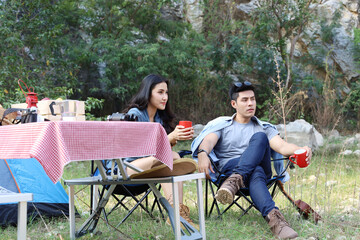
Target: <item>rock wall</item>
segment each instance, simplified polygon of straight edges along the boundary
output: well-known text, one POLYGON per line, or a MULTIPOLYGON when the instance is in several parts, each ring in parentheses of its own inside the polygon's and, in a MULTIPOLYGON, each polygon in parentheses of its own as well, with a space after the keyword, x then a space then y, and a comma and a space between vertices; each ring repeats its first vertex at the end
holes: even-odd
MULTIPOLYGON (((320 40, 320 25, 316 22, 311 23, 304 34, 300 38, 296 47, 295 56, 299 57, 305 54, 316 55, 316 44, 319 44, 329 51, 332 50, 332 56, 329 60, 328 64, 335 67, 339 71, 344 74, 344 80, 349 86, 349 82, 354 81, 359 78, 360 74, 356 70, 357 68, 353 60, 352 53, 354 33, 354 28, 359 28, 360 16, 359 18, 360 5, 359 0, 323 0, 321 4, 314 4, 310 6, 319 17, 323 17, 330 22, 336 12, 340 12, 339 26, 333 30, 334 38, 332 43, 324 45, 320 40)), ((204 8, 202 0, 184 0, 177 4, 181 5, 183 13, 182 18, 192 24, 193 28, 197 31, 201 32, 203 28, 203 20, 204 8)), ((228 1, 224 0, 225 6, 228 6, 234 20, 245 20, 249 18, 249 14, 258 6, 260 0, 244 0, 228 1)), ((348 93, 349 89, 343 89, 343 93, 348 93)), ((319 71, 318 75, 324 75, 324 72, 319 71)), ((308 71, 317 71, 315 68, 308 71)))

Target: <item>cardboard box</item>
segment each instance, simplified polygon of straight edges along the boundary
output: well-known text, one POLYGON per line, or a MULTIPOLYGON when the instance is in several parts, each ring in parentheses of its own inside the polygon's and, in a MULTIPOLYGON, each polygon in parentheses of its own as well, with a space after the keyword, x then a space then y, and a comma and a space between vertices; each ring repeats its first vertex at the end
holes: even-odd
MULTIPOLYGON (((76 114, 76 121, 85 121, 85 103, 84 101, 72 100, 67 99, 67 100, 58 101, 56 100, 43 100, 38 102, 37 104, 38 110, 38 114, 49 120, 54 121, 60 121, 61 119, 61 104, 67 105, 69 113, 70 112, 75 112, 76 114), (52 105, 56 116, 51 115, 50 105, 54 102, 56 103, 52 105)), ((27 103, 22 103, 18 104, 12 104, 11 107, 13 108, 17 108, 26 109, 27 107, 27 103)))
MULTIPOLYGON (((41 115, 46 119, 47 119, 51 121, 61 121, 61 115, 55 115, 57 116, 49 115, 41 115)), ((75 121, 86 121, 86 116, 84 115, 78 115, 75 117, 75 121)))

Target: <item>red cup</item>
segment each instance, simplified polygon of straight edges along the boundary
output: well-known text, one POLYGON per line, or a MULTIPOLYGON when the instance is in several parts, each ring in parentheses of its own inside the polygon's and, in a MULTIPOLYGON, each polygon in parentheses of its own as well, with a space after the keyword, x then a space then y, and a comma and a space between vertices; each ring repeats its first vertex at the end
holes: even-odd
POLYGON ((192 122, 190 121, 179 121, 179 125, 184 126, 184 128, 187 128, 192 127, 192 122))
POLYGON ((291 155, 289 158, 289 160, 295 164, 296 164, 301 168, 307 167, 309 165, 307 161, 306 160, 307 156, 306 155, 307 151, 304 149, 299 149, 294 152, 294 155, 291 155))

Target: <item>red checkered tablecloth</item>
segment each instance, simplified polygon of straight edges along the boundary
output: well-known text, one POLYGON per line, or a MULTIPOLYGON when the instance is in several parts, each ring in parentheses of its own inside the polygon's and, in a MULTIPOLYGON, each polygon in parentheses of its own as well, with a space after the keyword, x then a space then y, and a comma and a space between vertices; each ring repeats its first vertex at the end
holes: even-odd
POLYGON ((0 126, 0 159, 13 159, 36 158, 40 163, 49 177, 53 182, 57 182, 61 178, 64 166, 73 161, 77 161, 96 160, 153 155, 172 169, 172 154, 170 144, 165 131, 161 125, 157 123, 135 122, 111 122, 89 121, 79 122, 63 121, 61 122, 43 122, 4 126, 0 126))

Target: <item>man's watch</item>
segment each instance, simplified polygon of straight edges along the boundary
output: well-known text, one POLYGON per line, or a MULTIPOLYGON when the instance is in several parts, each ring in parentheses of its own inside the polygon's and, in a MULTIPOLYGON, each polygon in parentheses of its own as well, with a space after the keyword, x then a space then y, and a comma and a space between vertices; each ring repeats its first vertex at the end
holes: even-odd
POLYGON ((199 155, 201 152, 204 152, 208 155, 207 151, 203 149, 199 149, 198 152, 199 155))

